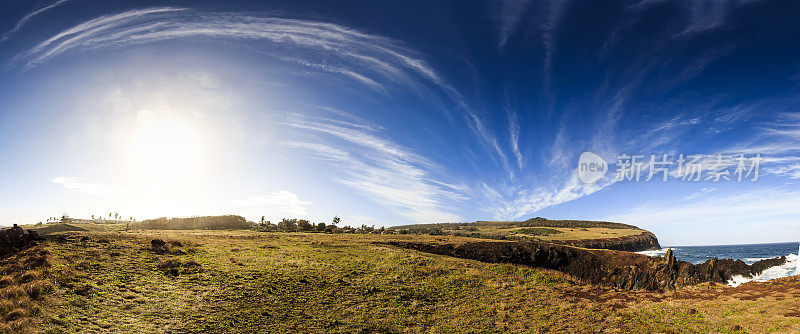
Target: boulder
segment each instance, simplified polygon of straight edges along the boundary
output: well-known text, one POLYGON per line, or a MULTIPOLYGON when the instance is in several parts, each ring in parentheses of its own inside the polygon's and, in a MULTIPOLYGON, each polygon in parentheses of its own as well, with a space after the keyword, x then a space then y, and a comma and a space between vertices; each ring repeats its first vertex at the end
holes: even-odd
POLYGON ((35 245, 41 239, 35 231, 25 231, 15 223, 11 228, 4 229, 0 231, 0 257, 5 257, 35 245))
POLYGON ((162 252, 167 250, 167 243, 160 239, 153 239, 151 242, 151 250, 152 250, 156 252, 162 252))

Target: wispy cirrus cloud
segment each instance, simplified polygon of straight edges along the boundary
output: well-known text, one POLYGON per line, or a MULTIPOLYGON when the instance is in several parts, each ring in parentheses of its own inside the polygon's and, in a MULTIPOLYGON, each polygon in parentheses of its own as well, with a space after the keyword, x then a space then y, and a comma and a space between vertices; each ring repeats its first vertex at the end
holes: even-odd
POLYGON ((717 188, 713 187, 705 187, 701 189, 700 190, 700 191, 694 193, 686 197, 687 200, 691 200, 702 197, 708 194, 717 190, 717 188))
MULTIPOLYGON (((765 162, 780 164, 797 162, 796 154, 800 153, 800 112, 778 112, 770 121, 762 122, 756 127, 759 131, 753 136, 732 144, 721 151, 728 154, 762 154, 770 156, 765 162)), ((748 109, 754 112, 765 110, 784 108, 794 108, 798 102, 796 98, 787 100, 777 100, 748 109)))
POLYGON ((455 201, 463 201, 468 198, 464 188, 439 181, 431 174, 431 170, 438 168, 436 164, 381 136, 375 131, 363 128, 360 124, 349 124, 334 120, 306 119, 302 117, 295 117, 287 122, 286 125, 312 133, 324 135, 328 138, 319 142, 287 141, 284 145, 301 152, 310 157, 328 161, 344 173, 341 177, 336 177, 336 181, 352 188, 408 219, 417 222, 426 223, 458 220, 459 216, 446 204, 455 201))
POLYGON ((18 31, 29 21, 36 16, 46 11, 62 4, 69 0, 58 0, 56 2, 33 11, 23 16, 15 25, 12 29, 4 33, 0 38, 0 42, 8 39, 12 35, 18 31))
POLYGON ((511 98, 507 89, 504 92, 506 116, 508 120, 509 140, 512 152, 517 161, 517 166, 521 171, 523 168, 523 156, 519 148, 521 125, 519 115, 515 107, 511 103, 511 98))
POLYGON ((332 23, 236 13, 199 11, 185 8, 160 7, 134 10, 103 16, 83 22, 54 35, 15 56, 11 63, 20 65, 25 70, 30 70, 59 56, 180 39, 196 39, 200 38, 247 42, 257 41, 266 43, 250 44, 251 47, 281 60, 302 66, 310 70, 338 75, 387 95, 390 85, 396 85, 424 96, 438 96, 456 107, 446 107, 442 110, 460 109, 464 121, 494 158, 510 173, 506 153, 493 131, 486 125, 481 113, 472 108, 465 97, 430 66, 418 52, 393 39, 360 31, 332 23))
POLYGON ((52 183, 61 185, 67 189, 75 192, 87 194, 117 194, 121 192, 114 185, 108 185, 83 182, 79 178, 71 177, 57 177, 52 179, 52 183))
POLYGON ((516 29, 518 24, 524 16, 530 3, 530 0, 496 0, 491 3, 495 8, 495 13, 494 18, 497 22, 498 28, 498 47, 503 48, 507 41, 516 29))
MULTIPOLYGON (((639 206, 622 213, 604 217, 603 220, 615 221, 647 228, 657 227, 673 233, 662 234, 669 239, 702 244, 712 244, 727 239, 726 233, 734 233, 734 231, 750 230, 764 233, 773 228, 778 229, 796 225, 800 207, 796 203, 800 202, 800 192, 788 187, 778 187, 752 190, 739 193, 721 193, 715 196, 706 193, 704 196, 691 196, 682 201, 669 201, 668 205, 661 202, 639 206), (714 229, 714 237, 719 239, 709 239, 708 233, 690 237, 683 235, 688 228, 714 229), (683 227, 675 230, 676 225, 683 227)), ((773 239, 747 239, 739 242, 746 242, 779 241, 773 239)))
POLYGON ((689 34, 702 32, 719 28, 727 23, 732 10, 737 5, 732 1, 687 1, 683 7, 687 17, 687 25, 681 34, 689 34))
POLYGON ((484 197, 479 209, 491 213, 495 218, 510 220, 519 218, 536 212, 543 209, 578 199, 593 194, 610 186, 616 182, 608 178, 593 184, 585 184, 580 181, 572 168, 567 168, 562 176, 552 177, 553 181, 548 184, 517 186, 494 188, 484 183, 481 190, 484 197))
MULTIPOLYGON (((370 85, 378 85, 373 76, 378 75, 396 81, 410 81, 412 73, 442 85, 442 79, 422 60, 415 57, 413 51, 388 38, 367 34, 331 23, 228 13, 205 12, 182 8, 163 7, 133 10, 92 19, 67 29, 39 43, 18 55, 14 60, 28 69, 49 61, 55 57, 66 54, 101 49, 126 47, 134 45, 186 38, 211 38, 235 40, 261 40, 281 44, 292 57, 298 55, 297 49, 315 49, 325 52, 322 58, 311 57, 316 53, 305 52, 304 57, 299 60, 302 64, 340 73, 370 85), (358 72, 354 69, 360 69, 365 72, 358 72)), ((281 55, 278 49, 265 45, 264 50, 281 55)))
POLYGON ((552 117, 556 102, 553 73, 553 62, 558 49, 556 42, 556 30, 565 10, 570 4, 570 0, 552 0, 547 3, 547 14, 541 28, 541 41, 544 48, 544 54, 542 64, 542 84, 544 93, 547 99, 547 111, 548 119, 552 117))

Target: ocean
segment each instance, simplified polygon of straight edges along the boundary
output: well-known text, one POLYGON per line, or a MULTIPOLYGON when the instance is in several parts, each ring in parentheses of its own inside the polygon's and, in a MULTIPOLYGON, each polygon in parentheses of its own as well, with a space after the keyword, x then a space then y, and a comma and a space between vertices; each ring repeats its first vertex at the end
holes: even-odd
POLYGON ((771 244, 730 245, 714 246, 684 246, 666 247, 659 250, 639 252, 646 255, 653 256, 664 255, 668 249, 672 248, 677 259, 695 264, 702 263, 714 257, 721 259, 740 259, 749 264, 764 259, 786 256, 788 261, 784 265, 767 269, 762 274, 752 278, 737 276, 727 283, 731 286, 736 286, 751 281, 765 281, 800 274, 798 270, 798 255, 800 248, 800 243, 776 243, 771 244))

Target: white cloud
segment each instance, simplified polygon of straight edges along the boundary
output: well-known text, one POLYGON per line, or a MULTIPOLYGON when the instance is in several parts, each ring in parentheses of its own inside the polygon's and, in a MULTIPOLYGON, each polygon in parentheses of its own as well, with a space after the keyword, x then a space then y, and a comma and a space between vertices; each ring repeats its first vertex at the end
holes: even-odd
POLYGON ((778 188, 766 188, 739 193, 697 197, 682 201, 642 205, 623 213, 602 218, 602 220, 619 222, 647 228, 655 228, 676 231, 668 227, 684 226, 688 228, 697 226, 702 228, 710 235, 700 236, 691 236, 695 239, 706 239, 704 245, 715 242, 707 239, 713 234, 718 233, 722 234, 749 226, 765 231, 770 230, 779 233, 780 229, 797 225, 797 218, 800 213, 800 193, 796 189, 778 188), (726 231, 718 231, 721 227, 726 231))
POLYGON ((680 34, 688 34, 701 32, 715 29, 724 25, 728 20, 733 6, 731 2, 727 1, 688 1, 683 8, 688 16, 687 28, 680 34))
POLYGON ((24 63, 26 68, 31 68, 64 54, 106 48, 116 48, 183 38, 209 38, 235 40, 261 40, 283 45, 279 48, 262 45, 262 51, 271 53, 284 60, 290 60, 312 68, 340 74, 377 89, 384 89, 374 76, 406 84, 413 82, 412 75, 417 75, 440 85, 445 85, 435 72, 423 61, 410 55, 414 52, 387 38, 366 34, 338 25, 320 22, 236 14, 195 11, 181 8, 152 8, 129 11, 100 17, 85 22, 63 31, 41 42, 15 57, 15 61, 24 63), (313 52, 296 52, 312 48, 313 52))
POLYGON ((266 214, 272 216, 281 214, 296 218, 303 218, 308 215, 307 206, 312 204, 307 201, 303 201, 295 194, 289 191, 283 190, 264 195, 251 196, 245 200, 232 202, 234 205, 257 207, 264 210, 266 214))
POLYGON ((52 180, 52 183, 59 184, 72 191, 80 193, 91 194, 116 194, 120 192, 116 187, 112 185, 108 185, 88 183, 82 181, 78 178, 72 177, 57 177, 52 180))
POLYGON ((800 164, 793 164, 791 165, 785 165, 772 168, 766 168, 764 171, 765 174, 771 174, 780 176, 784 176, 788 177, 792 179, 800 179, 800 164))
POLYGON ((420 223, 455 221, 460 218, 444 204, 449 201, 462 201, 468 199, 462 187, 437 180, 431 175, 430 170, 439 168, 437 165, 405 148, 377 135, 374 130, 355 125, 350 126, 345 123, 335 121, 315 119, 309 120, 296 117, 285 124, 292 127, 330 136, 332 140, 326 140, 322 143, 299 142, 295 141, 285 142, 284 145, 301 151, 313 158, 330 161, 345 174, 334 180, 357 190, 374 201, 384 205, 405 218, 420 223), (339 141, 343 144, 333 147, 335 141, 339 141))
POLYGON ((389 91, 387 85, 396 84, 421 94, 442 94, 464 112, 465 120, 491 153, 499 156, 501 164, 509 171, 507 159, 494 134, 486 127, 476 111, 472 110, 458 90, 444 80, 413 50, 396 41, 385 37, 363 33, 343 26, 322 22, 215 12, 199 11, 181 8, 149 8, 102 16, 82 23, 58 33, 15 56, 11 63, 22 65, 26 69, 31 69, 61 55, 87 52, 99 49, 118 48, 185 38, 205 38, 238 41, 262 41, 257 45, 252 45, 256 50, 270 54, 276 58, 303 66, 312 70, 335 74, 384 93, 389 91))
POLYGON ((511 105, 510 100, 509 102, 510 97, 507 90, 505 96, 506 102, 505 107, 506 111, 506 115, 508 119, 509 125, 508 123, 509 131, 511 148, 514 155, 516 159, 518 168, 521 170, 523 167, 523 157, 520 151, 519 146, 521 125, 520 124, 519 116, 516 111, 511 105))
POLYGON ((538 211, 542 209, 554 206, 581 198, 599 191, 615 183, 615 181, 606 179, 593 184, 585 184, 580 181, 574 170, 570 169, 566 176, 557 179, 565 179, 565 181, 554 186, 518 189, 513 187, 507 190, 513 194, 507 197, 499 191, 484 184, 484 194, 486 198, 486 204, 480 209, 492 213, 495 219, 517 219, 521 217, 538 211))
POLYGON ((499 158, 499 162, 510 176, 513 176, 513 171, 509 167, 508 159, 500 145, 498 139, 492 135, 481 119, 476 113, 470 111, 468 115, 472 122, 471 125, 474 132, 477 133, 490 150, 495 152, 499 158))
POLYGON ((792 179, 800 179, 800 156, 796 155, 800 152, 800 129, 800 113, 795 111, 790 113, 783 113, 776 116, 777 122, 764 125, 760 134, 746 142, 735 144, 723 150, 723 153, 737 155, 742 154, 752 156, 760 154, 762 158, 761 165, 764 173, 788 177, 792 179))
POLYGON ((374 225, 378 226, 382 226, 378 220, 372 217, 363 215, 350 215, 343 217, 340 226, 347 226, 358 227, 362 225, 370 226, 374 225))
POLYGON ((499 39, 499 47, 503 47, 515 30, 521 19, 525 16, 530 0, 497 0, 495 5, 497 13, 494 18, 498 21, 499 39))
POLYGON ((3 41, 7 39, 13 34, 20 30, 29 20, 45 11, 60 5, 68 1, 69 0, 60 0, 51 4, 24 15, 11 30, 5 33, 0 37, 0 41, 3 41))
POLYGON ((717 189, 713 187, 710 188, 706 187, 707 188, 702 188, 701 190, 686 197, 687 200, 692 200, 703 196, 712 192, 716 191, 717 189))
POLYGON ((547 19, 543 26, 542 37, 542 41, 545 51, 542 69, 543 75, 543 87, 548 99, 548 115, 552 115, 555 99, 552 86, 553 82, 552 74, 553 70, 552 66, 557 50, 555 35, 555 31, 565 9, 569 4, 570 0, 554 0, 549 2, 549 10, 547 19))

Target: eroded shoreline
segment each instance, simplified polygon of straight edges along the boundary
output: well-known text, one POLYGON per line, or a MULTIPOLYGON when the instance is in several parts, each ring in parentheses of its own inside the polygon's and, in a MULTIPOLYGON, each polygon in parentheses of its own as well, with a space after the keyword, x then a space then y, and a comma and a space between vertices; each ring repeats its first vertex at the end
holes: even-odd
POLYGON ((483 241, 458 244, 431 244, 411 242, 388 242, 389 245, 431 253, 475 260, 492 263, 509 263, 554 270, 564 273, 582 282, 598 285, 629 290, 643 289, 653 291, 664 291, 707 282, 726 283, 736 276, 752 277, 771 267, 783 265, 787 260, 785 256, 756 262, 750 265, 741 260, 721 259, 714 258, 697 265, 677 260, 671 250, 666 253, 664 257, 654 257, 630 252, 604 249, 590 249, 558 244, 539 242, 506 242, 483 241))

